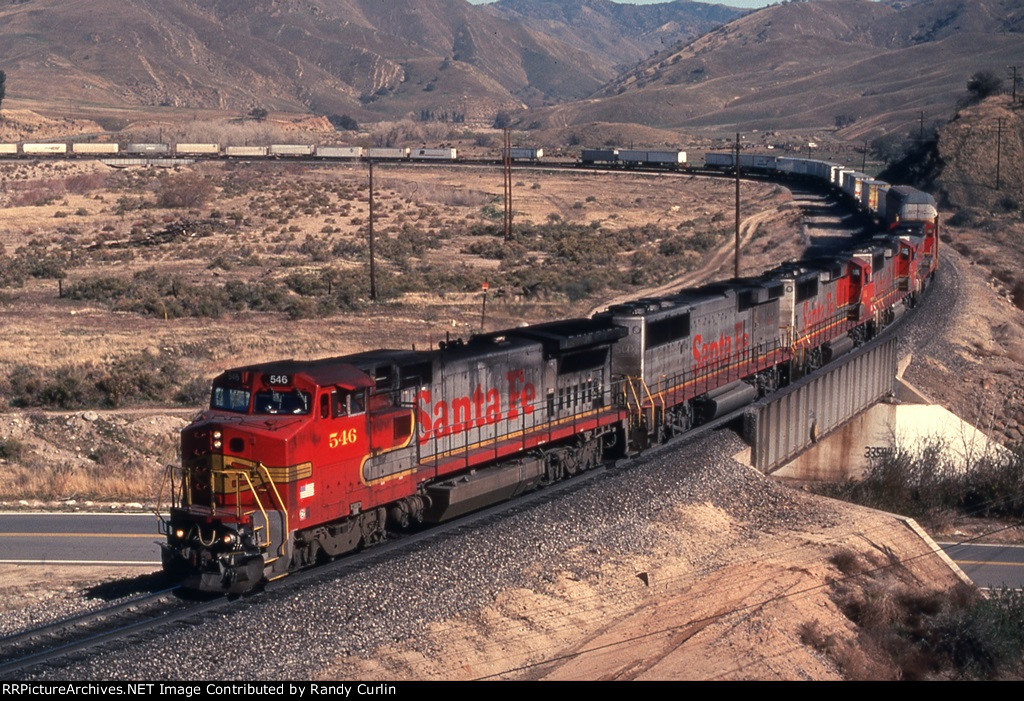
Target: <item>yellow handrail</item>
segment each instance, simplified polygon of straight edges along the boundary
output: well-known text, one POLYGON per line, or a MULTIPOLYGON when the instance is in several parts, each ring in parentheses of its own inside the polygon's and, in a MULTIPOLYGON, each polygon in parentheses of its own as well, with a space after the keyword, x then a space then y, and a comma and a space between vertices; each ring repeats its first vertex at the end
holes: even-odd
MULTIPOLYGON (((640 399, 633 384, 633 378, 628 376, 627 375, 627 379, 630 391, 632 394, 637 407, 636 412, 639 416, 642 410, 642 404, 640 399)), ((628 404, 628 396, 627 398, 627 406, 628 404)))
POLYGON ((640 381, 643 388, 647 395, 647 397, 650 401, 651 405, 651 417, 650 422, 652 426, 654 423, 654 419, 655 401, 653 396, 645 380, 640 376, 640 381))
MULTIPOLYGON (((234 476, 236 515, 241 516, 241 501, 240 478, 244 478, 251 493, 256 506, 262 515, 264 523, 268 526, 263 538, 259 544, 262 549, 270 546, 271 540, 269 525, 269 517, 255 486, 251 474, 255 470, 225 469, 213 469, 211 473, 211 482, 217 477, 226 478, 234 476)), ((260 462, 256 466, 255 471, 259 476, 264 487, 273 494, 274 499, 284 517, 284 526, 277 556, 267 560, 265 564, 270 564, 284 555, 285 541, 289 532, 289 517, 286 507, 267 466, 260 462)), ((214 510, 216 507, 216 498, 212 502, 214 510)))
POLYGON ((262 469, 270 486, 273 490, 276 499, 284 518, 284 526, 281 543, 278 550, 278 557, 284 556, 284 544, 289 532, 289 518, 287 509, 273 480, 267 467, 262 462, 258 463, 260 469, 262 469))

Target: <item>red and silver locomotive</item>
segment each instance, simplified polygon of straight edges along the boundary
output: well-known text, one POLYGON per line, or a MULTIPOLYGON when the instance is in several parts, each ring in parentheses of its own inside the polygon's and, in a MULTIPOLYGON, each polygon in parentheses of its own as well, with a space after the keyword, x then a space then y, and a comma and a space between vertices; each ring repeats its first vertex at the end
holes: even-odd
MULTIPOLYGON (((893 217, 887 230, 839 257, 783 265, 758 277, 720 283, 615 306, 591 318, 552 322, 481 335, 429 351, 381 350, 322 360, 274 362, 229 369, 214 380, 209 409, 182 431, 182 467, 171 471, 173 502, 164 527, 163 566, 197 589, 236 592, 381 539, 387 527, 445 520, 591 468, 611 453, 631 454, 741 406, 867 340, 913 304, 936 268, 938 228, 934 203, 926 193, 890 188, 893 217)), ((785 172, 814 172, 810 161, 785 172)))

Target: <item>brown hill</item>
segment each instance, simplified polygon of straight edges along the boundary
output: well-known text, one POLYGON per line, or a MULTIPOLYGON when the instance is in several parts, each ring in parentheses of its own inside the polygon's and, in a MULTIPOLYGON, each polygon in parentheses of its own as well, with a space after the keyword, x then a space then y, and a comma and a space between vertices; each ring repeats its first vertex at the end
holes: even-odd
POLYGON ((8 73, 8 98, 34 101, 32 105, 128 107, 164 106, 242 110, 257 106, 278 110, 354 113, 358 118, 429 111, 488 117, 500 107, 517 106, 523 102, 572 98, 590 93, 615 76, 608 61, 596 62, 583 51, 458 0, 269 0, 254 3, 237 0, 94 0, 88 3, 67 3, 56 0, 20 0, 0 8, 0 64, 8 73))
POLYGON ((605 87, 590 99, 554 108, 540 120, 561 124, 598 120, 642 123, 665 127, 725 126, 738 129, 817 128, 848 124, 842 135, 854 138, 913 124, 923 110, 928 118, 951 115, 969 77, 982 68, 1001 71, 1008 65, 1024 63, 1024 6, 1002 0, 921 0, 917 2, 853 0, 815 0, 772 6, 743 17, 696 40, 680 50, 664 52, 605 87))
POLYGON ((949 205, 959 208, 970 208, 1019 214, 1024 200, 1024 116, 1019 105, 1015 107, 1010 104, 1009 96, 997 96, 977 105, 961 110, 955 119, 940 130, 937 145, 938 159, 943 165, 935 180, 936 187, 949 205))
POLYGON ((618 66, 623 69, 681 42, 687 42, 740 16, 744 11, 731 7, 687 0, 677 0, 649 5, 625 4, 608 0, 499 0, 484 7, 501 17, 522 24, 594 55, 597 60, 618 66))

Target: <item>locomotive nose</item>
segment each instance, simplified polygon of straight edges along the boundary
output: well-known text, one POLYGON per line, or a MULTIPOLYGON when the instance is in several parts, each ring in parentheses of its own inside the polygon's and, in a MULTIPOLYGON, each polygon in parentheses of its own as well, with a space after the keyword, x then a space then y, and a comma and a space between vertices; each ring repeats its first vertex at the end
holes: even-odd
POLYGON ((182 453, 184 457, 194 459, 213 454, 232 455, 242 457, 246 457, 250 442, 246 438, 245 432, 236 427, 217 424, 208 424, 198 427, 185 429, 182 434, 182 453))

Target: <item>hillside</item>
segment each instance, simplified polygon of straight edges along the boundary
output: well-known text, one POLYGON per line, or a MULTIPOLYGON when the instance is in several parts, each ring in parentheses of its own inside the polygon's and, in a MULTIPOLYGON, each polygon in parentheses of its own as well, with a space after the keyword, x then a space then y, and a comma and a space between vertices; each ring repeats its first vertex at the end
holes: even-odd
POLYGON ((538 121, 558 125, 597 120, 641 123, 660 127, 725 127, 738 130, 833 127, 838 119, 851 123, 840 135, 853 139, 915 124, 922 110, 929 119, 951 115, 969 77, 982 68, 1002 72, 1005 66, 1024 63, 1024 6, 1004 0, 922 0, 915 2, 852 0, 817 0, 771 6, 747 15, 696 40, 680 50, 666 50, 603 88, 589 99, 551 109, 538 121))
POLYGON ((611 62, 460 0, 267 0, 255 3, 238 0, 136 0, 65 3, 54 0, 20 0, 0 7, 0 65, 7 71, 7 98, 50 107, 173 107, 245 111, 256 105, 275 110, 351 113, 359 119, 416 114, 423 110, 489 118, 501 107, 575 98, 591 93, 616 75, 611 62))
POLYGON ((688 42, 740 16, 744 11, 731 7, 687 0, 676 0, 649 5, 634 5, 602 0, 500 0, 484 6, 499 16, 556 38, 567 44, 610 60, 624 69, 633 67, 636 63, 681 42, 688 42))
POLYGON ((999 96, 960 111, 954 120, 941 129, 937 146, 939 159, 944 165, 935 182, 936 187, 948 204, 959 209, 972 208, 1019 215, 1024 198, 1024 117, 1019 106, 1013 109, 1007 96, 999 96), (999 171, 997 180, 997 148, 998 152, 999 171))

